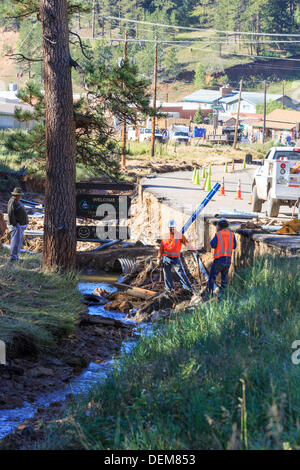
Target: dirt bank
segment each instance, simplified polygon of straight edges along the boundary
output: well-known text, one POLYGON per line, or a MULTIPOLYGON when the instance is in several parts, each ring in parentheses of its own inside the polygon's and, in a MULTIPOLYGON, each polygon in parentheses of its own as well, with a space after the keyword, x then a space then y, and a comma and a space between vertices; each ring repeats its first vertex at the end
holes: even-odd
POLYGON ((0 378, 1 382, 0 399, 0 409, 9 409, 22 406, 25 401, 32 403, 40 394, 63 387, 86 368, 91 361, 99 362, 111 358, 113 354, 117 354, 120 349, 122 341, 129 336, 133 335, 131 326, 126 325, 113 319, 109 319, 95 315, 91 316, 84 312, 80 316, 74 334, 59 343, 56 349, 48 354, 39 354, 35 355, 25 354, 8 360, 7 366, 0 366, 0 378))

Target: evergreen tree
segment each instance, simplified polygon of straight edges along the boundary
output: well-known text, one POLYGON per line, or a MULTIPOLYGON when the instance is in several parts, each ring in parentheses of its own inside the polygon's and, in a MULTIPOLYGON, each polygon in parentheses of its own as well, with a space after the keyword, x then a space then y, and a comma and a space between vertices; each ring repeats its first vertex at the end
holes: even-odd
POLYGON ((178 71, 178 65, 177 52, 176 48, 172 47, 167 50, 165 54, 164 62, 166 75, 171 76, 176 76, 176 72, 178 71))
POLYGON ((194 82, 195 86, 200 87, 204 87, 206 84, 206 78, 205 80, 206 74, 205 67, 201 64, 197 64, 195 68, 195 75, 194 82))
POLYGON ((202 110, 200 109, 202 108, 199 108, 196 113, 193 119, 193 122, 197 124, 199 124, 203 123, 204 119, 202 110))

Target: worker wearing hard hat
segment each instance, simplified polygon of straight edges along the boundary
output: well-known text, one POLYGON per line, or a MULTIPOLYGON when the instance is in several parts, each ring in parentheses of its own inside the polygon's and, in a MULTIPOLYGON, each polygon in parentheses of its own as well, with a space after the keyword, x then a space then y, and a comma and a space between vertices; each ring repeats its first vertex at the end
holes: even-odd
POLYGON ((166 236, 163 237, 158 254, 157 259, 158 263, 162 264, 164 275, 165 286, 167 293, 170 293, 173 288, 173 282, 171 268, 173 268, 178 277, 181 284, 184 289, 194 294, 195 292, 190 284, 183 267, 180 258, 180 256, 182 245, 185 245, 190 251, 195 251, 183 234, 176 231, 176 223, 174 219, 171 219, 168 224, 169 232, 166 236))
POLYGON ((216 277, 221 272, 221 282, 220 293, 222 293, 227 285, 228 279, 228 272, 231 264, 231 260, 233 251, 236 247, 236 241, 234 233, 229 229, 229 223, 225 218, 221 218, 217 224, 217 231, 214 237, 210 243, 211 247, 214 248, 214 260, 211 266, 209 276, 207 288, 207 293, 212 294, 214 290, 214 286, 216 277))

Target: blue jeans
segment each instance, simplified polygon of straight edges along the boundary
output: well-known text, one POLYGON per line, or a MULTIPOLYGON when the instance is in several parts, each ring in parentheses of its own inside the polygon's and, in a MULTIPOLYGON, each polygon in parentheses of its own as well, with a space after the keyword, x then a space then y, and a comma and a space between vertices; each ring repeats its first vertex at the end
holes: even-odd
POLYGON ((11 254, 10 259, 14 260, 17 259, 23 245, 24 231, 27 226, 21 226, 20 224, 16 224, 18 225, 16 226, 9 225, 8 228, 11 235, 10 248, 10 250, 11 254))
POLYGON ((184 290, 192 291, 192 288, 189 282, 181 262, 180 258, 171 258, 163 255, 162 259, 162 263, 164 275, 164 280, 166 291, 170 292, 173 287, 172 270, 172 266, 184 290))
POLYGON ((224 290, 226 288, 228 281, 228 273, 230 266, 230 264, 224 264, 217 261, 219 260, 214 260, 210 268, 209 279, 208 278, 207 290, 211 293, 213 293, 215 280, 218 274, 221 273, 221 285, 220 290, 224 290))

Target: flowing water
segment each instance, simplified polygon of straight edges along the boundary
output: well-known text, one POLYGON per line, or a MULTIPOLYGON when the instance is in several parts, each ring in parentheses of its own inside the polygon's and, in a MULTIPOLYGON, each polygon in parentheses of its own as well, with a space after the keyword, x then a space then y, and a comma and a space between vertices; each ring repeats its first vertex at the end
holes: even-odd
MULTIPOLYGON (((32 403, 25 402, 23 406, 19 408, 4 410, 0 410, 0 439, 12 432, 22 423, 30 418, 32 418, 39 408, 44 407, 48 407, 51 403, 64 401, 69 394, 75 395, 87 393, 89 389, 93 384, 103 382, 116 364, 115 360, 109 360, 99 363, 91 362, 87 368, 77 377, 70 383, 63 388, 46 394, 42 394, 32 403)), ((114 292, 118 289, 112 285, 114 282, 123 280, 116 274, 92 275, 88 274, 80 276, 78 288, 82 294, 88 294, 93 292, 95 288, 99 288, 104 289, 110 292, 114 292)), ((126 318, 126 314, 119 312, 111 312, 104 309, 104 306, 89 306, 89 314, 94 315, 100 315, 104 317, 113 318, 128 323, 134 324, 133 320, 126 318)), ((129 354, 136 344, 136 340, 133 339, 123 342, 121 350, 123 354, 129 354)), ((151 334, 152 327, 151 324, 139 324, 138 334, 146 335, 151 334)))

